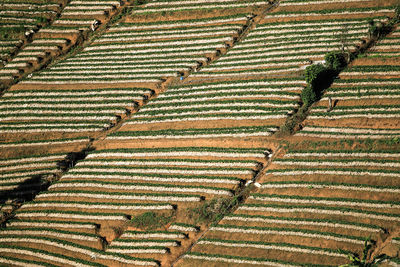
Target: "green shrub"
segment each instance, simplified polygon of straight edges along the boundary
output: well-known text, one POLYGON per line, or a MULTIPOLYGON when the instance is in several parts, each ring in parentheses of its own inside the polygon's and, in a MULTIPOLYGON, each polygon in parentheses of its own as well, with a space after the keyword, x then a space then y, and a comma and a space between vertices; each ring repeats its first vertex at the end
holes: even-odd
POLYGON ((323 75, 326 71, 326 67, 324 65, 320 64, 314 64, 307 67, 306 66, 305 73, 305 77, 307 84, 311 86, 312 87, 317 87, 319 81, 323 75))
POLYGON ((230 206, 232 200, 227 198, 215 198, 205 202, 201 206, 190 209, 188 211, 189 218, 194 219, 195 223, 214 223, 220 220, 223 216, 229 212, 230 206))
POLYGON ((131 221, 131 223, 134 227, 145 230, 150 230, 159 228, 165 225, 171 221, 172 217, 173 216, 167 216, 163 214, 158 214, 154 212, 146 212, 142 214, 134 217, 131 221))
POLYGON ((303 102, 305 106, 309 106, 313 103, 318 100, 318 99, 317 95, 315 91, 312 87, 308 86, 302 90, 301 95, 302 102, 303 102))
POLYGON ((325 55, 325 59, 327 67, 337 72, 338 72, 344 68, 347 64, 345 56, 340 52, 330 52, 325 55))

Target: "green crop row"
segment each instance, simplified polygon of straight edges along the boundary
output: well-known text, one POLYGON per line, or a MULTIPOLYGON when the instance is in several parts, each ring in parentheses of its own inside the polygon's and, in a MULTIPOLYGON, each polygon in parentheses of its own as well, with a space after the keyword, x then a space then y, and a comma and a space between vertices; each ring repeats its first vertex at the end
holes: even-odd
POLYGON ((221 147, 223 148, 217 147, 160 147, 158 148, 129 148, 113 149, 97 150, 90 153, 91 154, 101 154, 111 152, 139 153, 165 152, 193 152, 191 151, 200 152, 219 152, 232 153, 236 152, 241 153, 264 153, 265 150, 257 148, 247 148, 225 147, 221 147))
MULTIPOLYGON (((333 169, 325 168, 297 168, 295 169, 273 169, 272 171, 277 173, 281 173, 297 171, 340 171, 344 171, 348 172, 349 170, 350 169, 342 168, 331 168, 333 169)), ((380 170, 376 170, 356 169, 351 169, 350 171, 353 172, 366 172, 374 174, 375 173, 379 174, 380 173, 387 173, 400 174, 400 170, 386 170, 384 169, 380 170)))
MULTIPOLYGON (((55 191, 47 191, 46 194, 47 195, 63 193, 86 194, 105 194, 111 196, 119 196, 123 195, 136 196, 144 196, 165 197, 191 197, 189 198, 196 197, 201 198, 201 196, 199 195, 188 194, 166 193, 132 193, 128 192, 124 193, 120 192, 111 192, 97 191, 89 190, 91 191, 77 190, 59 190, 55 191)), ((111 214, 105 213, 86 213, 81 212, 78 214, 101 215, 109 215, 111 214)), ((64 213, 69 214, 66 210, 61 212, 64 213)), ((119 214, 111 213, 114 215, 125 215, 123 214, 119 214)), ((72 214, 76 214, 78 212, 69 212, 72 214)), ((43 212, 41 211, 29 211, 32 212, 43 212)))
POLYGON ((201 241, 220 242, 224 243, 233 244, 247 244, 256 245, 275 246, 291 248, 295 248, 311 250, 325 252, 332 252, 340 254, 347 255, 345 251, 341 252, 336 250, 326 248, 314 247, 300 245, 287 243, 279 243, 265 242, 261 242, 245 240, 237 240, 221 239, 217 239, 203 238, 199 240, 201 241))
POLYGON ((304 222, 302 221, 313 223, 323 223, 342 224, 356 226, 364 227, 369 228, 373 228, 377 230, 381 229, 381 227, 376 225, 370 224, 366 224, 355 222, 342 221, 329 219, 307 218, 286 217, 268 216, 259 215, 241 214, 231 214, 230 217, 247 218, 259 218, 269 220, 279 220, 291 222, 304 222))
POLYGON ((144 159, 136 158, 136 157, 131 159, 123 158, 109 159, 111 158, 95 159, 90 159, 90 162, 111 162, 109 163, 116 162, 142 162, 140 163, 149 162, 174 162, 178 163, 182 162, 183 164, 188 163, 255 163, 255 161, 253 160, 243 160, 239 159, 235 160, 225 160, 227 159, 219 160, 210 160, 192 159, 178 158, 166 159, 165 157, 148 159, 144 159))
MULTIPOLYGON (((344 207, 332 207, 328 206, 310 205, 294 205, 291 203, 289 204, 281 205, 273 204, 244 204, 240 207, 248 207, 273 208, 280 209, 284 208, 289 210, 287 211, 289 211, 294 208, 304 208, 308 210, 312 209, 313 210, 317 211, 323 209, 321 210, 337 211, 344 214, 341 215, 346 215, 345 212, 361 213, 367 216, 370 215, 382 216, 389 217, 392 219, 399 219, 400 217, 398 214, 384 213, 372 211, 367 211, 363 210, 344 207)), ((362 237, 358 239, 362 240, 362 237)))
POLYGON ((56 185, 73 184, 77 183, 88 184, 86 183, 101 185, 119 185, 128 187, 131 186, 136 186, 159 187, 157 186, 165 187, 173 189, 174 188, 189 189, 194 188, 198 188, 214 190, 220 190, 230 192, 231 190, 224 188, 205 186, 200 185, 198 186, 184 185, 165 184, 143 183, 137 183, 119 182, 97 181, 93 181, 83 180, 75 179, 77 180, 59 181, 55 182, 56 185))
POLYGON ((359 203, 380 204, 384 205, 387 204, 400 205, 400 202, 392 201, 384 201, 372 200, 348 198, 334 198, 320 197, 302 196, 294 195, 288 196, 284 195, 268 194, 263 194, 255 193, 251 195, 255 198, 254 199, 267 197, 268 198, 275 198, 284 200, 288 200, 292 199, 297 200, 301 200, 322 201, 336 201, 340 202, 359 203))
MULTIPOLYGON (((216 227, 223 228, 227 228, 225 229, 232 228, 236 229, 253 230, 270 230, 280 232, 288 231, 293 232, 301 233, 316 234, 328 236, 339 237, 357 240, 365 240, 362 238, 357 236, 353 236, 345 235, 334 233, 330 233, 317 231, 305 229, 287 228, 268 227, 264 227, 246 226, 230 225, 225 224, 223 225, 219 225, 216 227)), ((248 206, 250 205, 245 205, 248 206)))
POLYGON ((221 134, 226 133, 248 133, 263 132, 270 131, 269 128, 271 127, 275 128, 277 126, 255 126, 253 127, 242 127, 220 128, 216 128, 202 129, 192 128, 180 130, 168 130, 146 131, 119 131, 112 134, 109 136, 144 136, 149 135, 147 136, 162 135, 180 135, 184 134, 186 135, 209 134, 213 134, 217 133, 221 134))

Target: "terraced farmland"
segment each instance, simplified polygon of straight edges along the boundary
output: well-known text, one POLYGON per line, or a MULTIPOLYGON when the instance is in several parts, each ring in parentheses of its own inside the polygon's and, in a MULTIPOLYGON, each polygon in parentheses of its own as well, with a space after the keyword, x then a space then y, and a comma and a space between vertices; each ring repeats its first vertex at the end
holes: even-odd
POLYGON ((368 38, 368 25, 367 20, 372 18, 377 21, 384 21, 387 15, 392 13, 394 9, 379 7, 367 10, 349 9, 344 13, 340 10, 334 9, 330 10, 314 11, 312 16, 305 13, 283 11, 270 13, 262 19, 246 38, 213 64, 204 68, 202 72, 191 74, 192 79, 234 79, 247 79, 251 77, 296 77, 306 66, 314 63, 323 62, 326 53, 342 49, 350 52, 360 45, 363 39, 368 38))
MULTIPOLYGON (((50 3, 33 2, 32 4, 15 2, 17 3, 3 4, 6 7, 25 7, 30 11, 18 11, 18 16, 18 20, 23 20, 20 16, 21 12, 29 17, 24 20, 32 21, 47 26, 40 29, 36 26, 25 34, 25 38, 27 43, 17 54, 16 48, 10 57, 8 57, 8 61, 0 71, 0 81, 7 85, 13 82, 13 80, 20 78, 36 70, 41 68, 59 56, 64 54, 87 37, 89 33, 96 30, 100 25, 105 24, 109 21, 112 15, 117 13, 121 6, 127 3, 126 1, 77 1, 54 1, 50 3), (29 16, 37 13, 38 18, 29 16)), ((4 45, 11 45, 10 40, 4 45)), ((15 44, 21 46, 21 42, 16 43, 14 39, 15 44)), ((11 12, 17 12, 13 10, 11 12)))
POLYGON ((400 133, 400 127, 398 118, 399 90, 399 79, 398 66, 392 65, 387 65, 381 61, 382 57, 374 57, 373 63, 369 58, 355 60, 352 66, 347 69, 340 74, 340 79, 336 80, 330 89, 328 89, 321 100, 312 109, 307 119, 304 123, 305 127, 298 134, 298 136, 317 136, 321 138, 348 138, 375 139, 398 138, 400 133), (330 101, 334 103, 334 107, 330 110, 328 107, 330 101))
POLYGON ((67 2, 58 0, 43 2, 31 0, 32 1, 5 1, 0 4, 0 13, 1 17, 0 22, 0 28, 1 32, 0 37, 0 57, 2 61, 10 59, 27 40, 29 35, 40 29, 42 27, 51 23, 61 11, 67 2))
POLYGON ((17 83, 1 93, 0 102, 0 223, 0 265, 15 266, 340 266, 365 253, 369 262, 376 256, 385 254, 389 257, 382 266, 398 266, 400 262, 400 154, 398 109, 400 104, 397 94, 399 73, 396 42, 400 8, 396 1, 349 0, 345 1, 318 0, 254 1, 241 0, 139 1, 74 1, 64 4, 51 25, 41 28, 1 71, 4 78, 17 83), (319 64, 326 69, 331 68, 326 56, 330 52, 343 57, 348 65, 334 73, 334 81, 311 106, 305 102, 309 66, 319 64))
POLYGON ((397 180, 399 156, 398 152, 380 151, 308 150, 292 150, 273 160, 266 173, 259 181, 261 185, 233 214, 224 217, 220 223, 210 228, 207 232, 177 266, 197 265, 206 262, 213 264, 255 263, 267 265, 282 264, 306 265, 316 263, 332 266, 347 263, 347 253, 338 251, 339 249, 362 252, 365 237, 372 236, 376 238, 382 229, 392 230, 399 222, 399 198, 400 188, 397 180))

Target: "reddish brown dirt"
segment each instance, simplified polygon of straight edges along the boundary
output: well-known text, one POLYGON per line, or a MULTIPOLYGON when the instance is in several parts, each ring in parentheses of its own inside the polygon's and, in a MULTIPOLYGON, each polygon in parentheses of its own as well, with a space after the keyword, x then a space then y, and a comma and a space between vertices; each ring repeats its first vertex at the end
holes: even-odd
MULTIPOLYGON (((212 11, 206 11, 202 10, 194 11, 195 10, 188 11, 166 12, 165 16, 160 13, 139 14, 135 14, 128 18, 124 22, 134 23, 147 22, 171 21, 178 20, 187 20, 196 19, 211 18, 221 16, 226 16, 235 15, 243 13, 258 13, 262 10, 269 6, 267 4, 262 8, 254 7, 244 8, 220 9, 212 11)), ((213 25, 218 25, 217 23, 213 25)))
POLYGON ((55 131, 51 131, 53 132, 33 133, 16 133, 0 134, 0 140, 2 140, 5 142, 16 142, 21 140, 30 141, 38 140, 49 141, 57 139, 67 139, 77 137, 85 137, 90 136, 95 138, 101 134, 101 131, 93 132, 68 133, 67 132, 55 131))
MULTIPOLYGON (((379 106, 380 105, 398 105, 399 103, 399 98, 388 95, 387 98, 375 98, 371 97, 370 99, 361 99, 347 100, 343 100, 339 97, 335 98, 336 97, 332 97, 332 100, 335 101, 337 100, 337 103, 335 107, 346 106, 355 106, 359 108, 367 108, 368 106, 375 105, 379 106)), ((325 99, 315 104, 315 106, 323 106, 327 107, 328 105, 328 100, 325 99)), ((379 88, 378 85, 377 88, 379 88)))
POLYGON ((88 144, 88 142, 83 142, 79 143, 66 144, 54 145, 43 145, 39 146, 19 147, 9 149, 1 148, 0 152, 1 158, 10 158, 15 157, 30 156, 44 154, 62 153, 77 152, 82 151, 88 144))
POLYGON ((366 57, 368 58, 361 58, 354 61, 351 65, 352 66, 370 66, 389 65, 400 65, 400 59, 399 57, 383 58, 375 58, 377 57, 370 58, 366 57))
POLYGON ((266 249, 252 248, 245 248, 241 247, 233 248, 221 246, 209 245, 198 245, 191 251, 196 252, 211 254, 226 255, 232 255, 241 257, 264 258, 271 259, 275 259, 297 263, 311 264, 317 262, 325 262, 329 261, 330 264, 338 265, 343 264, 347 262, 347 260, 343 258, 333 257, 318 255, 310 253, 291 252, 283 250, 266 249))
POLYGON ((260 242, 266 242, 287 243, 299 245, 318 247, 328 248, 333 249, 344 249, 352 251, 356 248, 361 249, 362 245, 358 245, 350 244, 345 242, 323 239, 317 239, 313 238, 296 236, 288 234, 270 234, 266 235, 260 234, 249 234, 235 233, 213 232, 208 232, 205 237, 207 238, 231 240, 244 240, 260 242))
MULTIPOLYGON (((357 236, 364 238, 371 235, 372 238, 376 237, 377 234, 373 233, 370 231, 364 231, 352 229, 346 230, 345 228, 341 228, 336 226, 318 226, 299 224, 297 225, 293 224, 289 224, 275 223, 269 222, 267 227, 276 228, 287 228, 309 230, 322 232, 333 233, 344 235, 357 236)), ((259 222, 260 223, 254 222, 247 222, 237 221, 223 220, 219 223, 224 224, 232 224, 240 226, 257 227, 265 227, 265 223, 259 222)), ((236 212, 235 214, 241 214, 236 212)))
POLYGON ((102 149, 133 148, 141 148, 176 147, 186 147, 190 146, 195 147, 218 147, 257 148, 270 148, 274 150, 278 145, 273 141, 271 137, 250 137, 246 138, 221 138, 205 139, 189 139, 167 140, 163 139, 159 140, 125 140, 127 141, 119 140, 109 140, 94 142, 94 147, 99 150, 102 149))
MULTIPOLYGON (((267 18, 262 20, 261 23, 267 23, 286 22, 296 21, 315 20, 320 20, 322 19, 327 20, 348 19, 353 19, 369 17, 368 15, 362 14, 343 14, 341 15, 333 15, 315 16, 301 16, 293 17, 273 18, 267 18)), ((389 16, 391 17, 395 14, 392 12, 380 12, 379 15, 382 16, 389 16)))
POLYGON ((259 120, 255 119, 251 120, 236 120, 222 119, 220 120, 201 121, 167 122, 158 122, 146 124, 133 124, 123 125, 118 131, 154 131, 168 129, 198 129, 225 128, 251 126, 266 126, 267 129, 271 125, 281 125, 286 119, 279 119, 259 120))
POLYGON ((346 119, 328 120, 322 119, 314 120, 308 119, 305 123, 305 125, 310 126, 338 127, 347 127, 362 128, 385 129, 400 129, 400 121, 393 119, 386 119, 378 118, 374 119, 364 118, 353 118, 351 119, 346 119))
POLYGON ((364 1, 360 0, 359 2, 351 2, 347 3, 345 2, 325 4, 318 4, 318 2, 314 3, 315 4, 309 3, 307 5, 295 6, 277 6, 279 7, 273 11, 278 12, 284 11, 289 12, 296 12, 316 11, 320 10, 339 9, 357 8, 376 7, 382 7, 395 5, 397 3, 396 0, 378 0, 364 1))

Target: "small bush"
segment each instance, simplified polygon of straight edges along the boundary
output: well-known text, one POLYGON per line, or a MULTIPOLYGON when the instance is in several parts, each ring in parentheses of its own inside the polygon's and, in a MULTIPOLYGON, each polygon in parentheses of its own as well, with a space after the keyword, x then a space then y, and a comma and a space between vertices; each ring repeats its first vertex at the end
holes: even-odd
POLYGON ((232 200, 227 198, 215 198, 211 200, 204 202, 200 207, 196 207, 188 210, 189 218, 194 219, 195 223, 213 223, 219 221, 223 216, 229 212, 230 206, 232 200))
POLYGON ((330 52, 325 55, 325 59, 327 67, 337 72, 340 72, 347 64, 345 56, 340 52, 330 52))
POLYGON ((318 99, 317 95, 315 91, 311 86, 307 86, 302 90, 301 95, 302 102, 303 102, 305 106, 309 106, 313 103, 318 100, 318 99))
POLYGON ((145 230, 150 230, 159 228, 165 225, 171 221, 172 217, 173 216, 167 216, 162 214, 158 214, 154 212, 146 212, 138 216, 135 216, 131 221, 131 223, 134 227, 145 230))
POLYGON ((307 84, 311 86, 311 87, 315 87, 317 86, 319 81, 323 75, 326 71, 326 67, 324 65, 320 64, 315 64, 308 66, 305 70, 305 77, 307 84))

